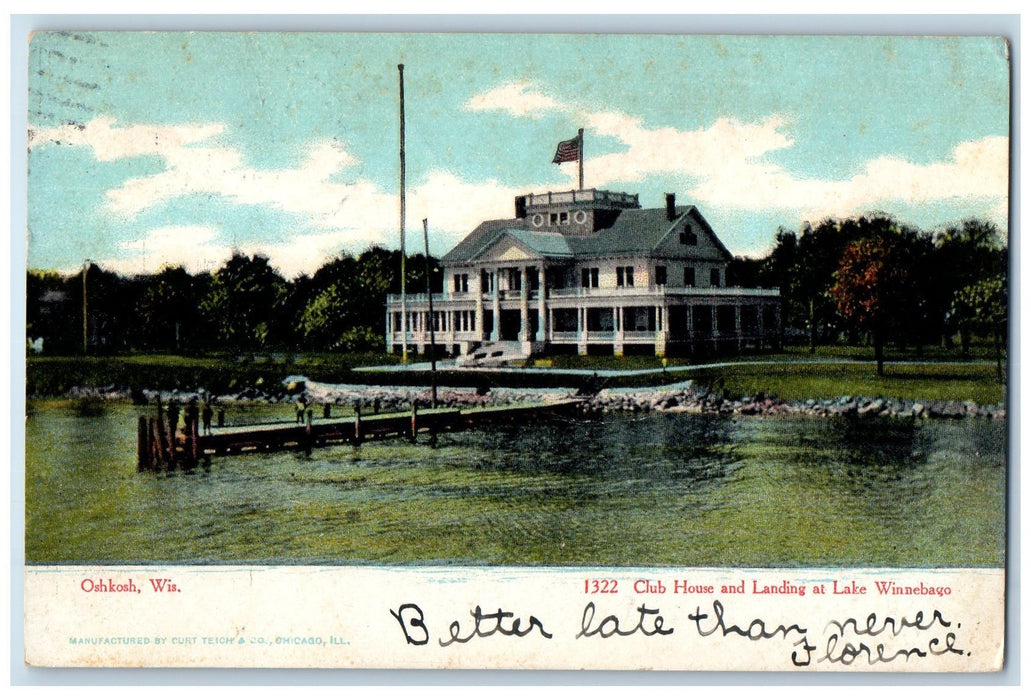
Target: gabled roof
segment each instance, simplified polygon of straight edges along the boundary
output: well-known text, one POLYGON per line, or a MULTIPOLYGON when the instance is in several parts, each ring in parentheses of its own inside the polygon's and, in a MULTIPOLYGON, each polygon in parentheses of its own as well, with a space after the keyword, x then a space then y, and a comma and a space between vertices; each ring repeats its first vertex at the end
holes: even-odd
POLYGON ((492 234, 482 237, 480 247, 469 255, 465 260, 472 260, 478 258, 488 250, 498 245, 506 238, 515 242, 519 247, 528 252, 530 257, 549 258, 569 258, 575 256, 569 245, 569 239, 560 233, 516 228, 505 228, 494 231, 492 234))
POLYGON ((548 258, 596 257, 618 255, 649 254, 689 218, 703 228, 723 255, 729 260, 733 257, 694 206, 676 206, 674 220, 670 221, 665 208, 641 209, 629 209, 620 211, 611 226, 588 236, 563 235, 554 231, 528 229, 526 220, 512 219, 485 221, 442 258, 444 265, 474 260, 507 235, 534 254, 548 258))
POLYGON ((523 222, 518 219, 502 219, 485 221, 479 225, 468 235, 440 259, 445 264, 465 261, 470 259, 480 251, 487 240, 496 240, 497 233, 506 228, 518 227, 523 222))
POLYGON ((597 256, 619 254, 646 254, 652 251, 681 220, 689 207, 677 207, 675 211, 676 218, 670 222, 664 208, 646 209, 634 209, 621 211, 611 227, 598 231, 594 236, 575 239, 571 242, 577 255, 586 255, 597 256))

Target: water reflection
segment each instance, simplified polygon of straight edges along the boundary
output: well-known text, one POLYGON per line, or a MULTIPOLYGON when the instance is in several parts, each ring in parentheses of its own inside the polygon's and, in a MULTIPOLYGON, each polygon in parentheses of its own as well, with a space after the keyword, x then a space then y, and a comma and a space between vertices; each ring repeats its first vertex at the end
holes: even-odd
POLYGON ((933 477, 925 467, 934 446, 932 435, 913 421, 841 417, 830 419, 799 422, 797 426, 798 449, 787 451, 785 460, 792 468, 791 478, 809 488, 825 490, 828 498, 850 509, 861 509, 880 520, 910 517, 912 509, 926 500, 936 486, 933 477))
POLYGON ((109 403, 99 415, 85 415, 69 402, 35 404, 26 424, 26 557, 29 562, 333 562, 579 564, 790 565, 999 564, 1004 555, 1005 424, 976 421, 914 423, 820 419, 749 419, 681 414, 609 415, 593 420, 549 420, 437 435, 437 445, 388 440, 298 452, 218 457, 189 471, 135 472, 135 408, 109 403))

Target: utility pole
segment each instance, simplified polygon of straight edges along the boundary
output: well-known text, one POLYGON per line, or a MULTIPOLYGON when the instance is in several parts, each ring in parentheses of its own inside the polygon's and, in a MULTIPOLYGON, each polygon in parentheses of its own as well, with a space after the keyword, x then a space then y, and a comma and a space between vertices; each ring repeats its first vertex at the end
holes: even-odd
POLYGON ((87 275, 89 266, 91 261, 86 259, 83 264, 82 282, 83 298, 83 325, 82 329, 83 351, 84 356, 88 354, 88 317, 87 294, 87 275))
POLYGON ((429 308, 430 352, 431 370, 431 391, 432 407, 436 409, 437 403, 436 365, 435 356, 435 319, 434 315, 431 282, 431 271, 429 259, 430 256, 428 244, 428 220, 424 218, 423 221, 425 256, 425 268, 426 286, 429 308))

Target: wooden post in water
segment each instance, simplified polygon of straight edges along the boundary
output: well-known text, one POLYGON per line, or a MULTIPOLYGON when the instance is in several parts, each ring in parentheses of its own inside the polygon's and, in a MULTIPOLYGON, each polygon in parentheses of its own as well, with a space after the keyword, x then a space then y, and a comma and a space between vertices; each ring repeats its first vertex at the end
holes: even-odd
POLYGON ((356 417, 354 425, 354 441, 356 445, 360 445, 362 441, 362 433, 361 408, 360 404, 356 403, 355 406, 356 417))
POLYGON ((150 439, 150 467, 155 470, 164 458, 161 438, 156 418, 149 419, 150 439))
POLYGON ((305 433, 304 443, 305 455, 310 457, 312 449, 313 435, 313 428, 312 424, 313 420, 313 413, 311 409, 309 409, 306 416, 305 433))
POLYGON ((417 401, 413 400, 412 404, 411 423, 411 429, 410 440, 414 443, 416 439, 418 426, 417 425, 418 407, 417 401))
POLYGON ((195 465, 198 461, 200 451, 199 448, 199 431, 197 418, 194 416, 191 422, 190 431, 191 455, 192 463, 195 465))
POLYGON ((150 462, 149 455, 149 445, 148 424, 145 416, 140 416, 138 422, 138 445, 137 449, 138 471, 141 471, 149 467, 150 462))
POLYGON ((165 465, 171 466, 174 462, 174 428, 173 431, 173 440, 169 441, 166 433, 163 408, 159 397, 158 402, 158 412, 156 424, 158 449, 159 460, 165 465))

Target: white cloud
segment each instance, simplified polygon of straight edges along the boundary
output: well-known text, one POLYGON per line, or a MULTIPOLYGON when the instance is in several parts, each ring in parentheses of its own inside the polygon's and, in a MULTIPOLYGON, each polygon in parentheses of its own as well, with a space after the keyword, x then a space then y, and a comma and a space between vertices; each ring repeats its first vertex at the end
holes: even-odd
POLYGON ((181 266, 192 274, 216 268, 231 257, 232 251, 230 247, 217 243, 219 231, 211 227, 191 225, 171 225, 150 230, 142 238, 121 243, 120 247, 126 255, 97 261, 102 268, 126 275, 155 272, 163 266, 181 266))
POLYGON ((711 127, 684 132, 671 127, 646 129, 639 119, 614 113, 584 114, 587 124, 598 134, 617 137, 628 148, 624 151, 591 158, 586 146, 585 169, 601 181, 639 181, 654 174, 671 174, 704 180, 730 165, 752 162, 770 152, 790 147, 794 141, 779 131, 785 122, 778 117, 771 117, 757 124, 747 124, 734 119, 719 119, 711 127))
POLYGON ((174 126, 138 125, 115 127, 115 119, 101 117, 84 124, 74 123, 54 127, 30 129, 28 141, 29 149, 47 144, 82 146, 90 147, 99 161, 106 162, 143 155, 162 155, 176 151, 190 144, 204 142, 221 134, 224 130, 224 124, 209 124, 174 126))
MULTIPOLYGON (((786 120, 775 114, 752 124, 730 117, 719 118, 709 126, 687 131, 668 126, 648 127, 636 116, 609 110, 594 110, 555 100, 526 83, 505 85, 468 100, 467 108, 504 110, 516 115, 530 115, 543 109, 562 112, 587 129, 584 169, 590 181, 603 185, 616 182, 639 182, 656 175, 686 179, 689 194, 698 204, 744 210, 795 211, 799 220, 860 214, 879 207, 888 209, 893 203, 916 204, 991 200, 988 209, 996 220, 1005 222, 1008 195, 1009 143, 1005 137, 990 137, 958 144, 948 160, 926 164, 915 163, 897 155, 886 155, 863 164, 855 176, 846 180, 825 180, 798 177, 767 158, 770 154, 796 145, 786 120), (621 151, 591 157, 590 135, 613 137, 625 146, 621 151)), ((560 166, 573 187, 577 177, 577 164, 568 162, 560 166)))
POLYGON ((731 162, 692 189, 691 194, 699 200, 715 205, 740 209, 786 209, 800 211, 800 218, 815 220, 829 216, 840 217, 850 216, 893 203, 922 204, 951 200, 990 199, 1004 206, 1008 196, 1008 138, 988 137, 980 140, 962 143, 956 146, 949 160, 926 164, 916 164, 899 157, 887 156, 868 162, 862 171, 848 180, 830 181, 797 178, 779 167, 768 163, 743 161, 731 162))
MULTIPOLYGON (((470 110, 504 110, 519 116, 535 117, 546 111, 561 111, 588 130, 586 171, 592 184, 641 182, 651 177, 683 178, 686 194, 701 206, 748 211, 791 211, 799 220, 852 215, 876 208, 890 209, 893 202, 912 204, 975 200, 1000 222, 1005 221, 1008 186, 1008 140, 1000 136, 958 144, 949 159, 921 165, 891 154, 869 161, 849 180, 823 180, 799 177, 770 160, 770 155, 796 144, 787 121, 776 115, 751 123, 725 117, 693 130, 646 126, 642 119, 613 110, 591 111, 552 99, 526 83, 508 84, 472 98, 465 105, 470 110), (624 146, 620 151, 591 157, 590 135, 612 137, 624 146)), ((85 124, 32 130, 29 148, 52 144, 87 146, 104 162, 148 154, 162 158, 164 171, 128 180, 106 193, 105 207, 110 216, 125 219, 185 195, 211 194, 236 204, 268 207, 299 216, 298 233, 288 234, 274 247, 243 246, 242 252, 264 254, 287 277, 312 271, 342 251, 357 251, 371 245, 395 246, 398 239, 398 195, 365 178, 337 183, 339 173, 359 163, 338 141, 311 142, 294 167, 271 170, 248 168, 240 152, 222 142, 227 127, 217 124, 169 126, 135 125, 120 127, 111 119, 98 119, 85 124)), ((576 163, 561 165, 569 185, 552 182, 511 185, 494 180, 470 181, 453 172, 432 171, 408 187, 407 228, 410 252, 421 250, 421 218, 428 218, 432 241, 454 243, 485 219, 511 217, 514 195, 576 186, 576 163)), ((192 271, 218 268, 231 254, 216 228, 182 223, 149 231, 142 239, 123 245, 124 257, 102 263, 111 270, 151 273, 163 263, 182 265, 192 271)))
POLYGON ((525 82, 507 84, 484 93, 471 97, 464 106, 471 111, 504 111, 516 116, 525 116, 536 117, 545 112, 554 111, 565 111, 565 106, 543 93, 531 90, 530 84, 525 82))

